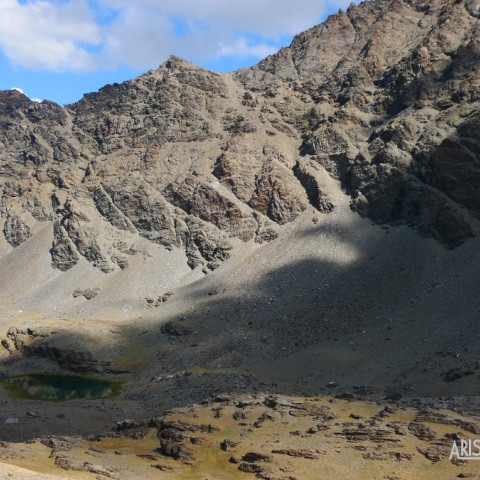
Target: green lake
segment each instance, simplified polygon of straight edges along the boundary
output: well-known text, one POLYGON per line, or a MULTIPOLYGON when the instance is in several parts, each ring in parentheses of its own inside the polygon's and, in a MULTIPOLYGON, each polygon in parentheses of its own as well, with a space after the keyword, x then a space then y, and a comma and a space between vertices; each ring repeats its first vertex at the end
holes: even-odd
POLYGON ((102 399, 114 397, 119 394, 123 386, 123 382, 107 380, 93 377, 81 376, 60 375, 44 373, 32 373, 32 374, 12 376, 10 377, 0 377, 0 384, 6 391, 9 396, 16 399, 29 399, 49 401, 61 401, 79 399, 102 399))

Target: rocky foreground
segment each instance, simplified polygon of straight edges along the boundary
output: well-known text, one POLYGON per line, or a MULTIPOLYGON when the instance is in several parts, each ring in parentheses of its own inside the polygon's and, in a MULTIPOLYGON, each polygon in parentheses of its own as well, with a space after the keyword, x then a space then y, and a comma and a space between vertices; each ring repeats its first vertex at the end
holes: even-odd
POLYGON ((475 439, 480 432, 480 422, 445 408, 445 405, 427 406, 418 399, 406 406, 392 402, 368 402, 351 395, 332 397, 236 396, 221 395, 212 400, 169 412, 162 416, 143 421, 124 420, 117 422, 116 430, 108 434, 86 438, 67 436, 45 436, 22 444, 0 443, 0 478, 26 479, 30 478, 107 479, 129 480, 138 479, 239 479, 258 478, 268 480, 315 479, 324 478, 386 479, 390 480, 479 478, 476 462, 460 460, 456 456, 450 457, 453 441, 475 439))

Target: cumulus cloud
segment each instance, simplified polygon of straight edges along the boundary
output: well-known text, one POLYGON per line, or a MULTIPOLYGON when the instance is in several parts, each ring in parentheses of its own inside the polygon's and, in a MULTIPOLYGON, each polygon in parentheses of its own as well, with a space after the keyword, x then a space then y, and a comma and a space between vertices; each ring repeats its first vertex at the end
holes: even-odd
POLYGON ((219 56, 223 57, 246 58, 246 57, 263 58, 276 52, 279 49, 275 46, 262 43, 258 44, 249 44, 246 38, 240 37, 234 44, 226 45, 220 42, 218 53, 219 56))
POLYGON ((166 58, 175 49, 177 41, 175 33, 175 27, 172 21, 159 10, 148 8, 138 8, 138 2, 127 6, 123 9, 115 22, 104 27, 104 48, 98 55, 102 62, 113 67, 120 64, 124 64, 139 69, 155 66, 166 58))
MULTIPOLYGON (((349 2, 334 0, 298 0, 294 2, 290 0, 203 0, 138 0, 134 3, 144 9, 159 9, 167 15, 187 19, 193 22, 202 24, 216 32, 236 30, 268 37, 275 37, 281 34, 295 34, 317 22, 330 6, 346 6, 349 2)), ((130 0, 103 0, 104 3, 114 8, 123 8, 131 4, 130 0)))
POLYGON ((20 3, 16 0, 1 0, 0 5, 0 45, 3 51, 13 64, 29 68, 41 68, 55 70, 79 70, 89 68, 90 56, 84 44, 97 45, 101 42, 100 27, 95 23, 93 15, 86 2, 82 0, 72 0, 66 3, 53 2, 45 0, 29 1, 25 3, 20 3))
POLYGON ((350 2, 343 0, 244 0, 243 1, 221 0, 91 0, 0 0, 0 48, 13 64, 27 68, 62 71, 79 71, 112 68, 122 65, 139 69, 155 67, 171 53, 199 62, 225 57, 260 59, 280 48, 281 39, 299 32, 319 22, 328 10, 346 6, 350 2))

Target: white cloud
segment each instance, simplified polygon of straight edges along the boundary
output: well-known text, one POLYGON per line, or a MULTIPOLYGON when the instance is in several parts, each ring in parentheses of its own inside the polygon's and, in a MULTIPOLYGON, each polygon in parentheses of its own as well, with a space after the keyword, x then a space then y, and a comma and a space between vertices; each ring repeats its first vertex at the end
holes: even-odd
POLYGON ((115 23, 104 28, 105 38, 104 49, 98 56, 105 62, 112 66, 125 63, 132 67, 141 69, 158 64, 170 54, 172 48, 175 44, 175 35, 173 23, 159 11, 138 7, 142 4, 135 3, 125 8, 115 23))
POLYGON ((246 58, 246 57, 263 58, 276 52, 278 49, 277 47, 265 44, 249 44, 245 38, 241 37, 234 44, 226 45, 220 42, 218 53, 218 55, 223 57, 246 58))
POLYGON ((93 15, 84 0, 72 0, 67 3, 55 3, 45 0, 31 1, 25 4, 21 4, 16 0, 0 0, 0 45, 3 51, 13 64, 35 69, 40 68, 55 70, 80 70, 88 68, 91 61, 90 56, 85 48, 84 44, 97 45, 101 42, 100 27, 95 24, 93 15))
POLYGON ((319 22, 329 8, 345 7, 349 2, 345 0, 247 0, 240 1, 226 0, 125 0, 28 0, 21 3, 17 0, 0 0, 0 47, 13 64, 32 69, 42 69, 62 71, 89 70, 125 65, 139 69, 151 68, 158 65, 171 53, 197 61, 203 61, 227 56, 238 58, 250 57, 260 59, 280 48, 279 40, 282 36, 295 34, 319 22), (104 12, 113 12, 117 14, 104 17, 104 12))
MULTIPOLYGON (((329 4, 335 4, 344 5, 349 3, 344 1, 310 0, 298 0, 294 2, 290 0, 244 0, 240 1, 224 0, 138 0, 134 3, 146 9, 160 9, 167 15, 179 17, 201 23, 216 31, 223 30, 236 30, 270 37, 274 37, 280 34, 295 34, 317 22, 325 12, 329 4)), ((130 0, 103 0, 103 3, 115 8, 122 8, 131 4, 130 0)))
POLYGON ((15 90, 23 94, 24 94, 24 93, 23 89, 22 89, 18 87, 12 87, 11 90, 15 90))

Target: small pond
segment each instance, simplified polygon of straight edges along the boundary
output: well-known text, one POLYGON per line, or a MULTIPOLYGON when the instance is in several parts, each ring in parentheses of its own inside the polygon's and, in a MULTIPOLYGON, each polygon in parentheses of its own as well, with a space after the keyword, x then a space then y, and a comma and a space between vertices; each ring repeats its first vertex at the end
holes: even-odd
POLYGON ((30 399, 50 401, 61 401, 77 399, 97 399, 110 398, 119 394, 123 386, 123 382, 115 381, 110 381, 93 377, 79 376, 60 375, 44 373, 34 373, 30 374, 7 377, 0 377, 0 384, 6 391, 9 396, 16 399, 30 399))

